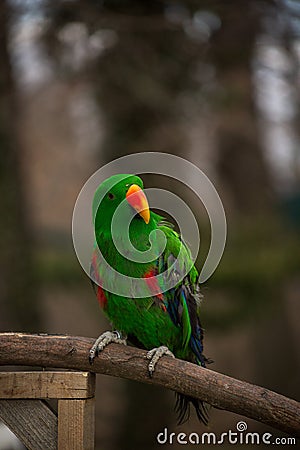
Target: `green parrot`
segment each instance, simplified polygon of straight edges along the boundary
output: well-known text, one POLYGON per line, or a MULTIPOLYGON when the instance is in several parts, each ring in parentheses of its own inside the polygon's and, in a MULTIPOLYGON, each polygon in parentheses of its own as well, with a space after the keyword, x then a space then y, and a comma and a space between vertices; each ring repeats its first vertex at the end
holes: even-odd
MULTIPOLYGON (((111 342, 123 344, 130 343, 140 348, 148 350, 147 357, 150 361, 148 366, 149 376, 153 375, 156 364, 163 355, 180 358, 204 367, 207 360, 203 354, 203 331, 199 318, 199 307, 202 296, 198 284, 198 273, 192 261, 190 251, 179 235, 164 218, 150 210, 146 196, 143 190, 143 183, 139 176, 120 174, 106 179, 96 190, 93 202, 93 216, 95 236, 95 244, 108 264, 104 264, 95 251, 91 263, 91 276, 100 306, 116 331, 103 333, 96 341, 90 351, 90 363, 111 342), (127 277, 141 280, 142 288, 129 290, 127 277), (135 250, 140 254, 147 254, 146 260, 131 259, 132 251, 127 236, 135 250), (115 286, 127 295, 116 295, 115 286), (119 274, 125 275, 120 280, 119 274), (102 286, 105 279, 105 289, 102 286)), ((176 392, 177 398, 175 409, 178 415, 178 422, 182 423, 190 417, 190 403, 194 406, 198 417, 204 424, 208 424, 207 411, 202 401, 176 392)))

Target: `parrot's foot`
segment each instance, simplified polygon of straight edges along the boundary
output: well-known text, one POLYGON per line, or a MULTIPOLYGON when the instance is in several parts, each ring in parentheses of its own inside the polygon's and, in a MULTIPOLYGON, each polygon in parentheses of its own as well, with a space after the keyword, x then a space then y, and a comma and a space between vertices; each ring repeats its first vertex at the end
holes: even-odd
POLYGON ((123 339, 121 333, 118 331, 112 331, 114 332, 107 331, 102 334, 98 337, 90 350, 89 355, 89 360, 90 364, 93 364, 95 358, 108 344, 112 343, 116 343, 126 345, 126 339, 123 339))
POLYGON ((161 346, 157 348, 154 348, 147 353, 147 357, 150 361, 149 366, 148 364, 148 369, 150 377, 152 377, 153 373, 154 373, 155 367, 160 358, 164 355, 169 356, 175 358, 174 354, 165 346, 161 346))

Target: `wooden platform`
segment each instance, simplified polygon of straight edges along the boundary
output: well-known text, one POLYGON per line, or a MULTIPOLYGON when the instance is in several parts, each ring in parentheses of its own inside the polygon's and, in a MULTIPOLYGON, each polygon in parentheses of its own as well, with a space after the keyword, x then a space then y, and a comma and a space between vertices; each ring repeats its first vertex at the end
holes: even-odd
POLYGON ((95 375, 89 372, 55 371, 34 371, 32 372, 0 372, 0 418, 23 443, 30 450, 94 450, 95 407, 95 375), (57 413, 47 404, 46 399, 58 399, 58 409, 57 413))

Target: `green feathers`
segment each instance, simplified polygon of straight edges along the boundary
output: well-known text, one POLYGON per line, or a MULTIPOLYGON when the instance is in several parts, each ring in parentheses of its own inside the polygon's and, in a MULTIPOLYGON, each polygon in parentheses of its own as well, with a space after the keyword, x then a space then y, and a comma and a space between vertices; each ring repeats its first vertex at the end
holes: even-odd
MULTIPOLYGON (((142 179, 133 175, 114 175, 102 183, 96 191, 93 203, 93 219, 95 230, 95 239, 105 261, 97 259, 96 251, 93 258, 92 270, 95 275, 94 280, 101 285, 96 287, 99 302, 110 321, 116 329, 128 336, 128 340, 135 345, 149 350, 155 347, 166 346, 178 357, 206 367, 203 352, 203 333, 199 318, 199 288, 197 283, 198 273, 194 266, 189 249, 173 227, 160 216, 149 210, 148 202, 144 193, 142 179), (106 289, 102 288, 101 280, 105 280, 106 289), (120 273, 126 277, 119 277, 120 273)), ((186 398, 179 394, 178 410, 180 421, 186 420, 190 402, 194 405, 198 417, 206 421, 202 403, 192 398, 186 398)))
POLYGON ((180 296, 180 304, 182 308, 182 319, 183 339, 183 349, 186 351, 188 345, 190 340, 191 334, 191 326, 188 308, 186 300, 184 293, 184 291, 181 291, 180 296))
POLYGON ((193 331, 192 329, 190 312, 195 310, 188 305, 190 295, 180 287, 187 283, 195 284, 198 274, 194 266, 189 250, 173 227, 160 216, 151 211, 149 223, 145 222, 138 212, 132 207, 127 198, 127 192, 133 185, 142 191, 143 183, 139 177, 133 175, 119 174, 109 178, 102 183, 96 191, 93 203, 93 215, 96 242, 108 266, 94 259, 94 271, 97 275, 97 280, 105 280, 110 289, 104 290, 107 301, 105 311, 112 323, 121 331, 134 335, 146 349, 161 345, 168 345, 175 354, 193 359, 193 355, 189 345, 193 331), (131 293, 130 286, 134 284, 134 279, 143 279, 143 290, 138 292, 138 296, 134 295, 137 291, 132 288, 132 295, 123 296, 114 294, 116 286, 121 291, 124 286, 131 293), (145 262, 131 261, 136 249, 142 256, 147 253, 149 259, 145 262), (120 220, 114 219, 120 209, 120 220), (166 246, 161 254, 161 244, 166 246), (117 274, 126 275, 121 279, 117 274), (125 224, 130 224, 127 230, 125 224), (152 238, 150 243, 150 232, 152 238))

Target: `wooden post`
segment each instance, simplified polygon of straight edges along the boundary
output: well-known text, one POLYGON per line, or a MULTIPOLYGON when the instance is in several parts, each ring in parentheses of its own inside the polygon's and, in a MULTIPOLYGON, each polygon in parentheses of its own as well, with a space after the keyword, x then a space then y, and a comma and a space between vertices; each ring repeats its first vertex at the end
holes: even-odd
POLYGON ((95 398, 88 398, 90 399, 78 400, 58 400, 58 450, 94 450, 94 436, 95 432, 94 423, 95 398))
POLYGON ((19 438, 30 450, 88 450, 94 450, 94 426, 95 416, 94 411, 95 375, 88 372, 48 372, 0 372, 0 418, 19 438), (39 399, 58 399, 58 418, 45 402, 39 399))

